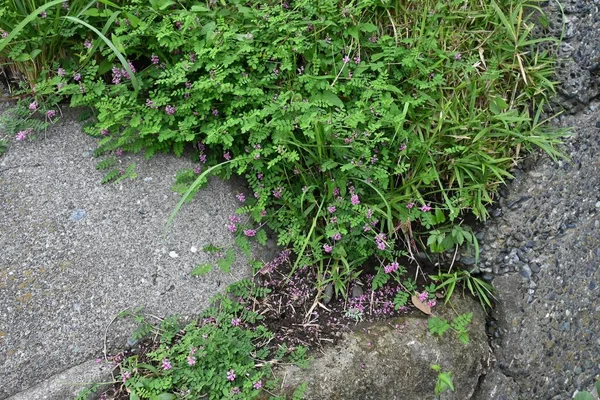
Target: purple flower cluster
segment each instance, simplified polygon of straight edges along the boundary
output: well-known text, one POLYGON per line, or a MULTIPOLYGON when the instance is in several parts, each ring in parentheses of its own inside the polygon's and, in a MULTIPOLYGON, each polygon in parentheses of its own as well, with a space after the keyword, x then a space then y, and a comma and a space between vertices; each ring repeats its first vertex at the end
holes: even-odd
POLYGON ((172 367, 171 362, 167 359, 166 358, 162 360, 162 366, 163 370, 170 370, 172 367))
POLYGON ((248 230, 244 230, 244 232, 245 236, 249 237, 253 237, 256 236, 257 231, 253 229, 246 229, 248 230))
POLYGON ((281 252, 276 258, 271 261, 264 264, 263 268, 261 268, 261 273, 271 273, 280 266, 285 263, 289 263, 291 252, 291 250, 287 249, 281 252))
POLYGON ((231 370, 227 371, 227 380, 231 382, 235 380, 236 379, 236 375, 234 370, 233 369, 229 369, 231 370))
POLYGON ((229 216, 229 224, 226 225, 228 230, 232 233, 236 232, 237 228, 236 225, 237 223, 241 223, 241 219, 240 216, 236 215, 233 215, 229 216))
POLYGON ((46 117, 51 120, 56 116, 56 111, 52 109, 46 112, 46 117))
POLYGON ((393 262, 389 264, 384 267, 384 272, 388 274, 392 273, 398 270, 399 269, 399 265, 396 261, 393 262))
POLYGON ((153 65, 159 64, 160 60, 159 57, 153 54, 151 57, 151 61, 153 65))
POLYGON ((352 194, 351 199, 351 203, 352 205, 356 205, 360 204, 359 196, 356 194, 352 194))
POLYGON ((22 141, 26 139, 27 137, 33 133, 33 129, 29 128, 22 131, 19 131, 16 135, 16 140, 18 141, 22 141))
MULTIPOLYGON (((129 74, 125 69, 121 68, 113 67, 111 71, 112 71, 112 81, 115 85, 120 83, 123 78, 128 80, 132 78, 130 76, 129 74)), ((134 66, 131 61, 128 61, 128 64, 132 72, 135 74, 136 70, 134 66)))
POLYGON ((376 235, 375 238, 377 244, 377 248, 380 250, 385 250, 387 246, 386 239, 386 235, 382 233, 380 233, 376 235))
POLYGON ((175 114, 176 110, 176 108, 175 107, 171 105, 167 105, 165 108, 165 112, 169 115, 171 115, 175 114))
POLYGON ((246 201, 246 197, 245 197, 244 193, 238 193, 236 196, 237 200, 241 202, 242 203, 244 203, 246 201))
POLYGON ((35 101, 31 103, 30 103, 28 107, 30 111, 36 111, 39 107, 38 103, 35 101))
POLYGON ((328 244, 324 244, 323 247, 324 252, 327 253, 331 253, 333 249, 333 246, 332 246, 328 244))

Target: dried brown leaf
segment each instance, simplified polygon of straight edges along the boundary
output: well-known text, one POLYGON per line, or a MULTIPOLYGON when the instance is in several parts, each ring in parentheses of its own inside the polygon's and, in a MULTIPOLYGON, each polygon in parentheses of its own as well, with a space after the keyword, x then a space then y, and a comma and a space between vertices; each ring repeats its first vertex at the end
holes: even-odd
POLYGON ((421 302, 418 296, 414 295, 412 295, 411 300, 414 306, 424 313, 428 315, 432 315, 431 311, 431 307, 425 303, 421 302))

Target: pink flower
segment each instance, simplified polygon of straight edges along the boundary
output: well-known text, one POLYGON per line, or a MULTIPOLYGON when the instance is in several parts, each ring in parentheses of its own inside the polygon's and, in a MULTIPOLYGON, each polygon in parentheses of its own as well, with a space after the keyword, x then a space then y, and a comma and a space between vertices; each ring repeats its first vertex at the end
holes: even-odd
POLYGON ((252 237, 256 235, 256 230, 250 229, 246 230, 244 230, 244 234, 248 237, 252 237))
POLYGON ((227 373, 227 380, 230 381, 234 381, 236 377, 235 371, 232 369, 230 369, 227 373))
POLYGON ((254 386, 254 389, 258 390, 262 388, 262 383, 260 379, 259 381, 254 383, 253 388, 254 386))
POLYGON ((157 56, 153 54, 151 57, 151 60, 152 64, 159 64, 160 61, 158 56, 157 56))
POLYGON ((165 359, 162 360, 162 366, 163 370, 168 370, 172 368, 172 366, 169 360, 165 358, 165 359))
POLYGON ((235 224, 231 223, 227 225, 226 225, 228 230, 232 233, 236 232, 236 228, 237 229, 235 224))
POLYGON ((332 237, 333 240, 338 241, 342 239, 342 237, 341 233, 337 232, 339 233, 334 234, 332 237))
POLYGON ((421 292, 423 293, 418 293, 418 297, 421 302, 425 302, 428 298, 429 296, 427 292, 425 291, 421 292))
POLYGON ((327 253, 331 253, 331 252, 333 248, 333 246, 326 244, 324 244, 323 247, 324 252, 327 253))
POLYGON ((333 213, 337 212, 336 211, 336 207, 334 206, 330 206, 327 208, 328 212, 333 213))
POLYGON ((281 199, 283 190, 283 188, 279 187, 279 188, 273 191, 273 196, 278 199, 281 199))
POLYGON ((169 115, 171 115, 175 114, 176 110, 176 108, 175 107, 171 105, 167 105, 165 108, 165 112, 169 115))
POLYGON ((16 140, 21 141, 26 139, 28 135, 29 135, 33 132, 31 128, 28 128, 28 129, 21 131, 18 132, 16 136, 16 140))
POLYGON ((398 270, 399 266, 400 265, 396 262, 391 262, 393 263, 389 264, 384 267, 384 272, 389 274, 398 270))
POLYGON ((103 136, 107 136, 109 133, 110 132, 106 129, 102 129, 101 132, 101 133, 103 136))
POLYGON ((427 303, 427 305, 431 308, 435 307, 437 304, 438 303, 434 300, 429 300, 427 303))
POLYGON ((73 79, 78 82, 82 79, 80 78, 82 78, 80 73, 77 73, 74 77, 73 79))
POLYGON ((122 382, 125 383, 131 376, 130 372, 128 371, 123 371, 122 374, 122 382))
POLYGON ((411 209, 415 206, 415 204, 411 202, 409 203, 407 203, 406 208, 410 210, 411 209))
POLYGON ((240 325, 241 323, 241 319, 239 318, 232 318, 231 323, 232 326, 236 327, 240 325))
POLYGON ((56 115, 56 111, 54 110, 48 110, 46 113, 47 118, 51 119, 55 117, 56 115))
POLYGON ((246 200, 245 195, 242 193, 238 193, 236 196, 237 200, 241 202, 242 203, 244 203, 246 200))
POLYGON ((345 65, 346 64, 349 63, 350 59, 351 58, 347 55, 343 57, 343 61, 345 65))
POLYGON ((238 388, 237 386, 232 389, 232 394, 236 395, 241 393, 240 388, 239 390, 239 386, 238 388))
POLYGON ((387 249, 386 248, 386 246, 385 242, 379 241, 378 240, 377 245, 378 249, 383 250, 387 249))
POLYGON ((351 197, 351 201, 352 205, 356 205, 360 204, 360 202, 359 198, 357 194, 353 194, 351 197))
POLYGON ((192 366, 196 364, 196 360, 195 357, 194 357, 190 355, 191 356, 187 356, 187 363, 191 366, 192 366))
POLYGON ((30 103, 29 107, 28 107, 30 111, 34 111, 38 109, 38 107, 39 107, 37 102, 35 101, 31 103, 30 103))
POLYGON ((120 148, 116 150, 116 155, 118 156, 122 156, 123 152, 124 151, 120 148))
POLYGON ((61 77, 64 77, 65 75, 65 70, 62 68, 58 68, 57 71, 57 75, 61 77))
POLYGON ((428 205, 423 205, 420 209, 421 211, 426 212, 430 211, 432 208, 428 205))
POLYGON ((85 40, 83 46, 87 49, 91 49, 93 45, 91 44, 93 43, 88 40, 85 40))
POLYGON ((225 152, 223 155, 223 156, 227 161, 231 160, 232 156, 231 158, 230 152, 225 152))

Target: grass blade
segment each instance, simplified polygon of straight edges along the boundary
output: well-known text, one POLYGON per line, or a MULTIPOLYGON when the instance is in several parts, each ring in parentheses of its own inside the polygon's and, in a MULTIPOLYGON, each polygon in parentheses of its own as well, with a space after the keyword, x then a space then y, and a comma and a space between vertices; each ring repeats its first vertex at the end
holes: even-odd
POLYGON ((86 27, 98 35, 109 47, 117 57, 121 63, 123 67, 129 75, 133 86, 137 93, 140 89, 139 83, 130 67, 127 61, 123 55, 106 36, 99 31, 94 27, 86 22, 78 18, 71 16, 66 16, 62 18, 70 20, 74 22, 82 25, 86 27))

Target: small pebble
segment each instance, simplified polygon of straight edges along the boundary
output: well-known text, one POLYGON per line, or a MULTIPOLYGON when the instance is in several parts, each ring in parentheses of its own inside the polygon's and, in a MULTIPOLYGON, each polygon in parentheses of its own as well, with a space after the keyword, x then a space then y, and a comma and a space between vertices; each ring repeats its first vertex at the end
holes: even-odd
POLYGON ((174 251, 170 251, 169 254, 170 257, 173 258, 177 258, 179 257, 177 253, 174 251))
POLYGON ((71 216, 71 220, 75 221, 79 221, 86 217, 87 214, 85 210, 79 209, 78 209, 74 211, 71 216))
POLYGON ((190 248, 190 250, 192 253, 196 253, 198 251, 197 247, 193 246, 190 248))

